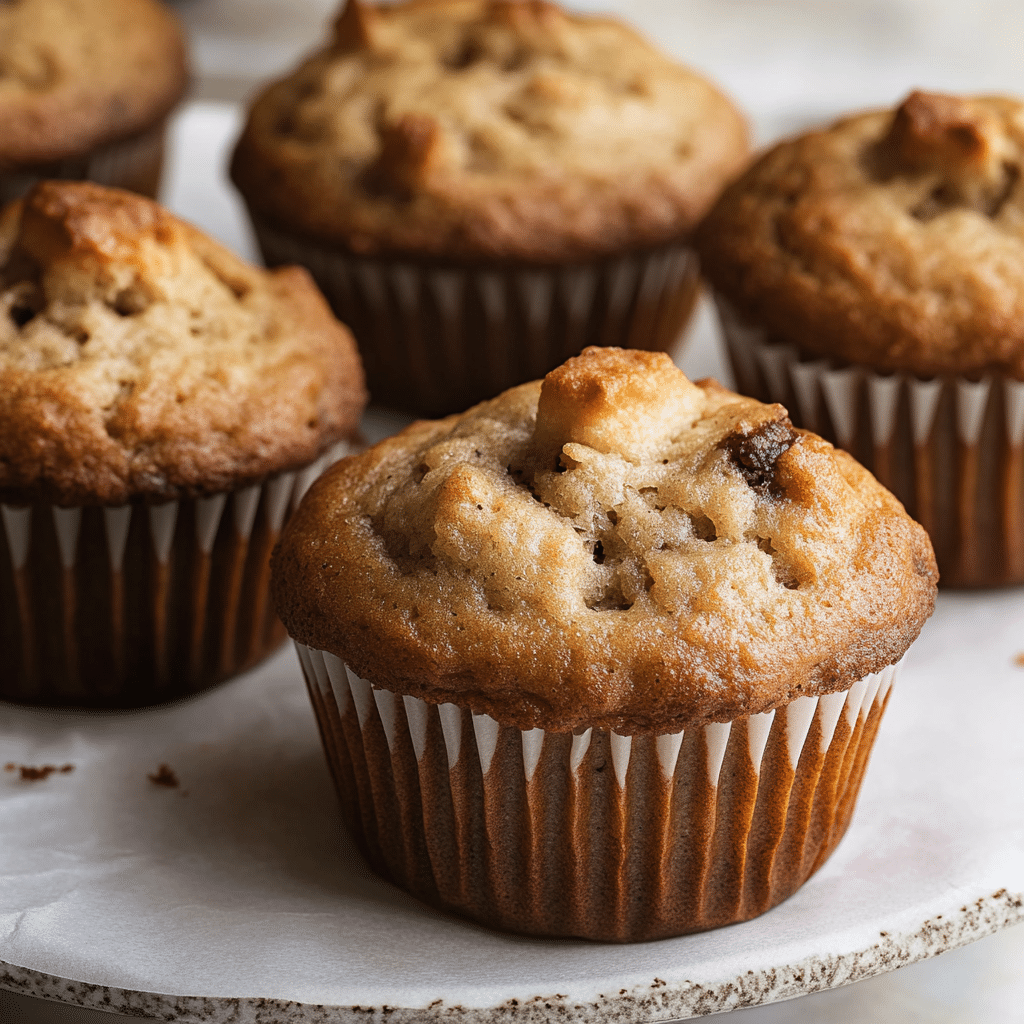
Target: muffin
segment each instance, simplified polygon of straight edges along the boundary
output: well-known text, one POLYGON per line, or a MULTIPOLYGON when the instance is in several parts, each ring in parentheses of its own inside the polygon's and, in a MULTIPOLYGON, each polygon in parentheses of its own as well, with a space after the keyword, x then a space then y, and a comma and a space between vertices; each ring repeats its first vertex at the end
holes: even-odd
POLYGON ((545 0, 416 0, 379 6, 347 0, 327 46, 257 98, 233 158, 232 177, 246 200, 266 262, 306 264, 360 346, 373 399, 418 414, 450 413, 543 374, 590 343, 665 350, 675 342, 697 295, 697 267, 689 243, 690 231, 748 154, 742 116, 711 84, 671 60, 616 20, 567 13, 545 0))
POLYGON ((704 271, 716 290, 739 390, 789 405, 797 422, 826 436, 855 454, 931 533, 944 584, 975 587, 1024 582, 1024 181, 1024 103, 1001 97, 963 98, 915 92, 895 110, 860 114, 775 146, 726 191, 697 233, 704 271))
POLYGON ((182 30, 163 4, 152 0, 0 0, 0 206, 24 194, 34 181, 44 178, 87 179, 156 197, 159 184, 167 117, 188 85, 182 30))
POLYGON ((490 925, 527 934, 624 941, 660 938, 750 919, 786 898, 826 859, 845 831, 898 663, 932 610, 937 573, 927 535, 859 464, 824 441, 792 427, 783 408, 739 397, 710 380, 693 385, 662 353, 590 348, 546 376, 444 421, 422 422, 335 467, 313 485, 282 537, 273 562, 273 599, 297 646, 347 823, 374 869, 424 900, 490 925))
POLYGON ((354 432, 365 397, 357 352, 348 332, 338 324, 304 270, 292 267, 270 273, 250 266, 146 198, 88 183, 42 182, 0 217, 0 632, 4 653, 0 698, 34 703, 125 707, 181 697, 241 670, 271 652, 285 636, 268 603, 269 554, 290 507, 338 446, 354 432))

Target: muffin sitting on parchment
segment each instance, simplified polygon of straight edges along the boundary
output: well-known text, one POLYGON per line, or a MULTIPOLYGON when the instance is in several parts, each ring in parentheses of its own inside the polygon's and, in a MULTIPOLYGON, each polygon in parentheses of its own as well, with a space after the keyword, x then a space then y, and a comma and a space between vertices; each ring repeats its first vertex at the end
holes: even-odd
POLYGON ((333 449, 353 433, 366 397, 356 347, 301 268, 268 272, 253 268, 146 198, 86 183, 43 182, 4 212, 0 224, 0 610, 0 698, 49 704, 135 706, 182 696, 239 671, 269 653, 284 637, 267 601, 269 553, 290 508, 333 449))
POLYGON ((520 386, 457 417, 421 423, 338 465, 314 485, 284 532, 273 566, 273 599, 297 646, 347 822, 373 867, 420 898, 493 926, 531 934, 628 941, 665 937, 751 919, 789 896, 823 863, 845 831, 897 665, 932 610, 937 573, 927 536, 892 496, 847 454, 789 424, 784 408, 739 397, 711 381, 692 385, 665 354, 590 348, 540 381, 520 386))
POLYGON ((184 42, 179 25, 163 4, 153 0, 0 0, 0 206, 18 197, 40 178, 87 179, 156 197, 159 184, 167 116, 180 99, 188 83, 184 42))
POLYGON ((965 98, 916 92, 894 109, 862 113, 776 146, 728 189, 699 230, 699 247, 705 272, 716 290, 740 391, 788 404, 799 424, 822 433, 850 450, 889 487, 931 534, 944 584, 980 587, 1024 581, 1024 102, 1000 97, 965 98))
POLYGON ((515 384, 538 377, 590 343, 666 350, 676 341, 697 293, 697 267, 689 246, 690 231, 748 155, 745 124, 732 104, 707 81, 676 63, 618 21, 566 12, 545 0, 416 0, 379 6, 347 0, 328 46, 257 98, 234 155, 231 175, 247 202, 267 264, 297 262, 306 265, 358 340, 374 400, 430 416, 459 410, 515 384))

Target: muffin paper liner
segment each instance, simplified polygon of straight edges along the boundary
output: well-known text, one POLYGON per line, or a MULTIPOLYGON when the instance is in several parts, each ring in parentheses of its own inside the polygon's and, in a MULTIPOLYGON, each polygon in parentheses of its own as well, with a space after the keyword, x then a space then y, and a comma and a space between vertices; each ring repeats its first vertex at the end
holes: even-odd
POLYGON ((156 125, 128 138, 105 144, 84 155, 68 158, 64 160, 11 171, 0 171, 0 207, 22 196, 40 179, 87 180, 106 186, 126 189, 156 199, 159 187, 165 148, 166 120, 156 125))
POLYGON ((346 442, 306 467, 233 492, 154 505, 68 508, 40 504, 27 507, 0 505, 0 627, 4 655, 0 676, 0 699, 43 704, 106 707, 140 706, 186 696, 246 669, 278 647, 286 636, 269 603, 269 556, 285 519, 316 477, 347 450, 346 442))
POLYGON ((758 399, 785 404, 794 423, 819 434, 851 453, 886 486, 927 530, 934 546, 943 586, 980 587, 1024 582, 1024 382, 990 373, 977 380, 953 376, 924 379, 908 374, 882 374, 862 365, 847 365, 803 355, 795 346, 774 342, 765 331, 742 322, 726 301, 716 295, 724 336, 739 390, 758 399))
POLYGON ((308 268, 340 319, 353 330, 365 365, 370 393, 376 402, 424 415, 440 415, 463 410, 514 385, 540 378, 588 345, 609 345, 667 351, 674 345, 693 308, 699 289, 697 258, 690 248, 679 244, 592 263, 559 266, 481 265, 361 258, 282 231, 253 215, 257 238, 268 267, 296 262, 308 268))
POLYGON ((649 940, 717 927, 755 917, 788 897, 824 862, 846 831, 871 748, 898 666, 865 677, 846 691, 819 697, 802 697, 775 711, 668 734, 628 736, 594 728, 573 734, 517 730, 453 704, 434 705, 383 690, 354 675, 337 656, 296 644, 346 821, 373 868, 418 898, 492 926, 522 933, 613 941, 649 940))

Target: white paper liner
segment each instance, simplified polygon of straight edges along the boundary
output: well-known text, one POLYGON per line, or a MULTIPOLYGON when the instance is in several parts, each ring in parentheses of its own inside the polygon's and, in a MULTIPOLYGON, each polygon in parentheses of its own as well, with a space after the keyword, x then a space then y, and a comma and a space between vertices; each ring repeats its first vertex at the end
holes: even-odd
POLYGON ((517 384, 540 378, 588 345, 612 345, 665 351, 674 346, 691 312, 698 289, 698 261, 690 248, 679 244, 591 263, 552 267, 445 264, 357 257, 275 228, 250 210, 266 265, 298 263, 308 268, 340 319, 352 329, 360 348, 373 400, 422 415, 442 415, 464 409, 517 384))
POLYGON ((981 587, 1024 582, 1024 383, 997 373, 978 380, 952 376, 925 380, 909 374, 880 374, 862 365, 838 365, 826 359, 805 359, 793 345, 773 343, 765 331, 742 322, 726 301, 716 296, 724 337, 740 392, 765 401, 785 404, 794 423, 819 434, 855 455, 930 533, 943 585, 981 587))
POLYGON ((91 706, 137 706, 184 696, 242 671, 272 652, 286 636, 269 603, 269 556, 287 516, 319 474, 350 449, 344 441, 306 467, 230 493, 154 505, 72 508, 0 505, 0 636, 4 642, 5 666, 0 677, 0 699, 91 706))
POLYGON ((517 730, 452 704, 435 705, 380 689, 350 672, 340 658, 296 644, 346 820, 373 868, 423 900, 500 928, 532 934, 623 941, 657 939, 753 918, 788 897, 823 863, 847 829, 870 750, 898 665, 861 679, 848 690, 821 697, 804 697, 768 713, 664 735, 631 737, 595 728, 572 734, 517 730))
POLYGON ((0 207, 22 196, 40 179, 74 180, 89 180, 105 186, 123 188, 155 199, 158 194, 165 148, 166 120, 131 137, 105 144, 84 155, 10 172, 0 172, 0 207))

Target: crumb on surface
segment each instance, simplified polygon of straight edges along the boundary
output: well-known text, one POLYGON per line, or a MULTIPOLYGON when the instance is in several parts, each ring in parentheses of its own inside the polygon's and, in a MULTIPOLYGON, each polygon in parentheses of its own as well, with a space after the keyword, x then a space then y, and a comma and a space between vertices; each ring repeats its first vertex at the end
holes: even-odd
POLYGON ((19 765, 13 762, 7 762, 3 769, 8 772, 18 771, 21 781, 37 781, 44 780, 50 775, 54 773, 66 774, 75 770, 75 766, 69 763, 59 766, 50 764, 39 766, 19 765))
POLYGON ((179 781, 174 771, 166 764, 160 764, 156 772, 147 774, 149 781, 156 785, 171 788, 175 788, 179 786, 179 781))
POLYGON ((1024 652, 1020 652, 1014 657, 1013 662, 1017 667, 1024 667, 1024 652))

